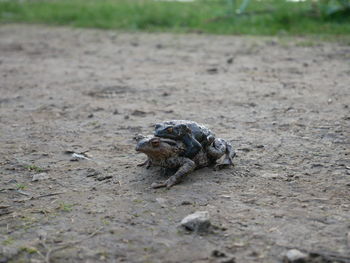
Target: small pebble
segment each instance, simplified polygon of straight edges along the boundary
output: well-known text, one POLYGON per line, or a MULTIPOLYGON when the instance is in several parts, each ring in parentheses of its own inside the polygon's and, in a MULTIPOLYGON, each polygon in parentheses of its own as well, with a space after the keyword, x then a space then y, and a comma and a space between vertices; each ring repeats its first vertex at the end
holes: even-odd
POLYGON ((167 200, 163 198, 159 198, 161 197, 157 198, 156 199, 157 203, 163 208, 167 207, 167 200))
POLYGON ((186 229, 192 231, 199 232, 203 232, 207 231, 211 224, 209 218, 209 212, 207 211, 198 211, 194 213, 187 216, 181 221, 180 225, 186 229))
POLYGON ((283 263, 304 263, 308 257, 308 255, 296 249, 291 249, 285 254, 283 263))
POLYGON ((46 173, 41 173, 37 174, 34 174, 32 178, 32 180, 33 182, 43 180, 48 179, 50 178, 48 174, 46 173))

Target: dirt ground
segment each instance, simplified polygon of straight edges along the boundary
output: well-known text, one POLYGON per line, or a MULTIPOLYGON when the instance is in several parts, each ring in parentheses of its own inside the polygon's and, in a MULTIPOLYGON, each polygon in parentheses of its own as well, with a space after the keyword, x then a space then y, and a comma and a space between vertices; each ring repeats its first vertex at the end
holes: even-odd
POLYGON ((292 248, 339 257, 337 262, 350 262, 350 46, 299 38, 291 39, 250 37, 131 33, 21 25, 1 25, 0 33, 0 262, 281 262, 285 252, 292 248), (162 178, 158 168, 146 169, 135 165, 145 160, 145 155, 135 153, 135 134, 152 134, 154 123, 171 119, 189 119, 205 124, 220 137, 231 141, 238 154, 233 168, 219 171, 206 168, 193 172, 180 184, 169 190, 150 188, 151 183, 162 178), (196 211, 208 211, 214 227, 206 234, 188 233, 178 226, 183 217, 196 211), (77 153, 86 152, 89 160, 72 160, 72 151, 77 153))

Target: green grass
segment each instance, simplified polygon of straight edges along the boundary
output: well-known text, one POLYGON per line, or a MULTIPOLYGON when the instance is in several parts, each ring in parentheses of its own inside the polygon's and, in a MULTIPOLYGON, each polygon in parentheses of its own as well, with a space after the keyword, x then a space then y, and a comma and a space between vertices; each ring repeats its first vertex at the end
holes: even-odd
POLYGON ((39 172, 43 172, 44 170, 41 168, 35 165, 26 165, 24 168, 31 171, 39 172))
POLYGON ((29 254, 34 254, 38 253, 38 249, 37 249, 34 247, 28 246, 24 246, 26 247, 21 247, 20 250, 29 254))
POLYGON ((17 183, 16 186, 17 190, 23 190, 27 188, 27 186, 26 185, 17 183))
POLYGON ((63 203, 60 203, 58 208, 57 209, 64 212, 71 212, 73 208, 74 205, 72 204, 70 204, 62 202, 63 203))
POLYGON ((341 19, 317 15, 310 1, 294 3, 277 0, 266 0, 260 1, 252 0, 244 15, 231 15, 225 0, 200 0, 188 3, 174 2, 164 2, 148 0, 40 0, 23 1, 9 0, 0 2, 0 22, 5 23, 15 22, 40 23, 55 25, 68 25, 76 27, 88 27, 108 29, 119 29, 129 31, 145 31, 192 32, 201 32, 219 34, 281 35, 303 35, 307 34, 322 35, 350 35, 350 16, 346 14, 341 19))
POLYGON ((2 244, 7 246, 13 244, 15 240, 11 237, 8 237, 7 239, 2 242, 2 244))

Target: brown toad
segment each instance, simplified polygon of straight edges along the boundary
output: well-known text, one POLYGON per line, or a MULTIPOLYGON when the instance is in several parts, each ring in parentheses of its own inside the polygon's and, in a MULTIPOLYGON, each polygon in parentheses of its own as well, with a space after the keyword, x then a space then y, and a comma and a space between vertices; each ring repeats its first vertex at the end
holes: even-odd
POLYGON ((230 144, 224 140, 219 138, 215 139, 214 142, 205 149, 201 149, 192 159, 182 156, 186 148, 183 142, 159 137, 146 137, 139 140, 136 147, 136 151, 144 153, 147 155, 148 159, 143 165, 147 164, 147 168, 152 165, 172 169, 177 169, 174 175, 165 181, 160 183, 153 183, 151 187, 156 188, 165 187, 169 188, 180 182, 182 178, 195 169, 205 167, 215 163, 215 168, 220 168, 232 165, 232 160, 235 156, 235 152, 230 144))

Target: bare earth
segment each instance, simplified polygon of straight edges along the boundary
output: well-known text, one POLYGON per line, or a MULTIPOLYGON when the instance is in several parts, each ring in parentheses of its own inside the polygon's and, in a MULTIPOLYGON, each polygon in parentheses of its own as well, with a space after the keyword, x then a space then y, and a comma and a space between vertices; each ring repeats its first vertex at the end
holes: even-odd
POLYGON ((284 253, 291 248, 337 256, 339 262, 350 262, 350 47, 342 44, 315 42, 305 39, 291 39, 193 35, 149 34, 19 25, 1 25, 0 33, 0 262, 281 262, 284 253), (205 124, 220 137, 230 141, 238 152, 234 168, 218 171, 207 168, 196 171, 170 190, 150 188, 151 183, 164 178, 156 167, 148 170, 135 165, 145 160, 145 155, 135 153, 135 134, 152 134, 154 123, 172 119, 189 119, 205 124), (205 234, 188 233, 179 227, 180 220, 194 211, 209 211, 213 228, 205 234), (71 153, 65 151, 86 152, 90 160, 72 161, 71 153), (41 180, 31 181, 38 173, 41 180))

